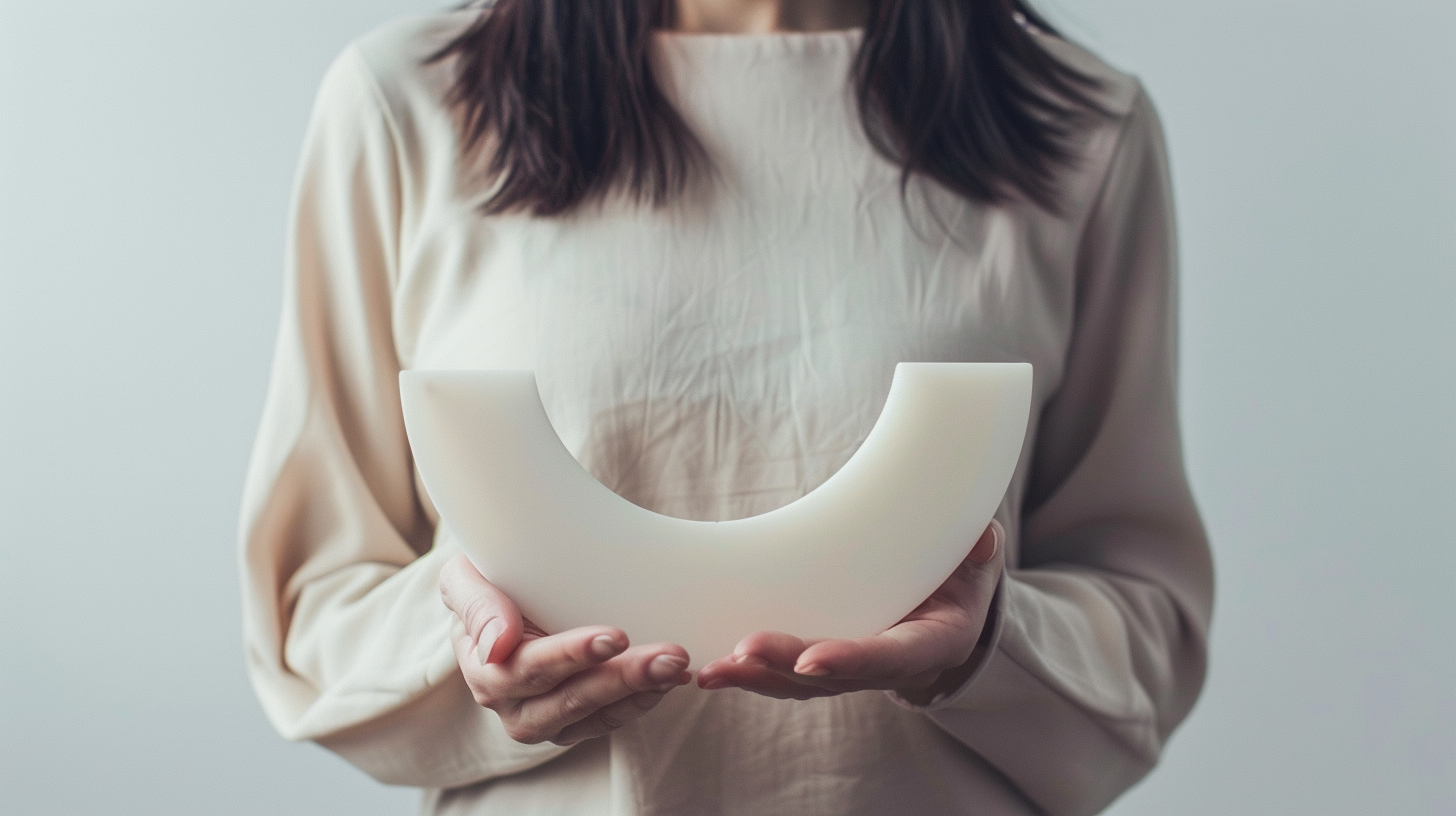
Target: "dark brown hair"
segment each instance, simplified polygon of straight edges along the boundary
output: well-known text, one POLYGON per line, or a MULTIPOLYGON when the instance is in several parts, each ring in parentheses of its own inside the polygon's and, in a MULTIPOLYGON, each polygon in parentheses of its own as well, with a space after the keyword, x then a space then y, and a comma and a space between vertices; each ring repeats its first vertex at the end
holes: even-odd
MULTIPOLYGON (((498 0, 486 4, 478 19, 430 59, 457 59, 450 101, 459 111, 466 150, 489 144, 488 177, 498 185, 483 211, 557 215, 616 190, 641 202, 660 206, 682 192, 695 172, 708 166, 707 154, 653 77, 650 54, 652 29, 670 25, 672 0, 498 0)), ((1095 99, 1097 81, 1060 61, 1036 41, 1033 29, 1055 32, 1021 0, 869 0, 869 13, 852 74, 861 120, 873 147, 902 168, 904 181, 921 174, 972 200, 999 203, 1018 196, 1054 210, 1055 173, 1072 159, 1067 139, 1101 109, 1095 99)))

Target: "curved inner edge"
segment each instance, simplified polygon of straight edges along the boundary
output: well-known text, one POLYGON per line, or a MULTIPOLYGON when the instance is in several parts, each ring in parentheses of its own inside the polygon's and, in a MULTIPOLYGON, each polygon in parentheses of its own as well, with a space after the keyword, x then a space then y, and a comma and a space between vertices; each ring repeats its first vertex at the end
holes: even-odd
POLYGON ((883 429, 894 426, 894 417, 905 410, 903 398, 904 391, 903 364, 897 364, 885 402, 874 425, 856 450, 838 469, 815 488, 785 505, 753 515, 732 519, 713 521, 683 518, 657 512, 626 499, 603 483, 578 460, 564 444, 546 412, 533 371, 529 373, 535 397, 531 407, 550 434, 545 434, 556 443, 552 448, 575 464, 575 469, 588 478, 593 485, 627 507, 644 514, 687 524, 702 525, 730 525, 766 519, 780 513, 788 512, 820 493, 833 493, 847 471, 852 472, 867 460, 879 454, 880 442, 888 433, 883 429))

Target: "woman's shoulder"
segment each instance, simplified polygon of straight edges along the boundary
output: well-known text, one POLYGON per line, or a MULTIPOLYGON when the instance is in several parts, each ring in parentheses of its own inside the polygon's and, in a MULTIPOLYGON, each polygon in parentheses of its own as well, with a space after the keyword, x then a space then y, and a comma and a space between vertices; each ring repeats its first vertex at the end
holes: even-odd
POLYGON ((1138 78, 1134 75, 1118 69, 1091 50, 1073 40, 1041 32, 1036 32, 1036 39, 1048 52, 1068 66, 1096 81, 1099 87, 1096 96, 1099 103, 1116 118, 1133 112, 1143 88, 1138 78))
POLYGON ((479 17, 479 8, 467 8, 450 11, 398 18, 378 26, 351 41, 335 59, 324 77, 320 93, 320 104, 343 107, 351 100, 371 99, 371 107, 382 107, 385 114, 397 127, 435 118, 443 111, 450 81, 449 61, 432 61, 431 57, 479 17))
POLYGON ((440 73, 428 60, 478 18, 481 12, 478 8, 469 7, 449 11, 398 18, 387 22, 356 38, 348 48, 358 54, 382 89, 389 90, 418 83, 432 73, 440 73))
POLYGON ((1063 210, 1077 215, 1071 220, 1077 223, 1100 191, 1106 189, 1113 173, 1138 172, 1146 167, 1145 160, 1151 157, 1166 173, 1162 126, 1157 112, 1138 77, 1114 66, 1093 51, 1075 41, 1037 31, 1037 39, 1047 51, 1073 69, 1094 80, 1096 87, 1092 97, 1107 115, 1094 117, 1089 128, 1073 138, 1071 146, 1075 158, 1066 188, 1069 204, 1063 210))

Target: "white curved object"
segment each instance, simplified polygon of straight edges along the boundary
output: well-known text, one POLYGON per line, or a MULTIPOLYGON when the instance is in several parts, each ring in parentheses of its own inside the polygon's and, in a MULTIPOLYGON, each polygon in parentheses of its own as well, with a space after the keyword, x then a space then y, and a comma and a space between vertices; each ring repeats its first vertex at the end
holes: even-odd
POLYGON ((758 516, 718 523, 666 517, 634 505, 600 484, 565 448, 547 418, 531 371, 405 371, 400 376, 406 429, 422 479, 443 519, 480 572, 514 599, 525 615, 550 633, 592 623, 620 626, 635 643, 671 641, 686 647, 696 667, 731 652, 741 637, 758 630, 784 631, 806 637, 854 637, 875 634, 894 624, 935 590, 963 559, 1000 504, 1017 463, 1029 416, 1032 368, 1024 363, 900 363, 881 416, 858 451, 823 485, 789 505, 758 516))

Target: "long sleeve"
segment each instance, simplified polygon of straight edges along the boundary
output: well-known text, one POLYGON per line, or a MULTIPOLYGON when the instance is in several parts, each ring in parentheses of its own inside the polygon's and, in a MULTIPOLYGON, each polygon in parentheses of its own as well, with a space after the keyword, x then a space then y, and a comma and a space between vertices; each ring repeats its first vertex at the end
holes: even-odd
POLYGON ((1097 813, 1152 768, 1168 735, 1189 711, 1203 683, 1213 580, 1209 547, 1184 473, 1176 405, 1176 253, 1166 157, 1160 125, 1146 96, 1138 92, 1079 244, 1075 322, 1063 380, 1043 410, 1035 439, 1017 561, 1004 576, 996 601, 992 647, 974 677, 954 693, 927 706, 927 715, 990 763, 1044 812, 1058 816, 1097 813))
POLYGON ((453 551, 448 541, 434 544, 434 514, 422 501, 402 423, 391 301, 398 270, 403 183, 394 124, 362 57, 351 47, 332 65, 323 82, 306 138, 291 217, 284 310, 269 392, 245 488, 240 534, 249 675, 272 723, 286 738, 318 740, 384 782, 430 787, 456 786, 534 767, 566 750, 553 745, 524 746, 508 738, 495 715, 474 704, 461 678, 448 640, 449 614, 437 595, 438 566, 453 551))

